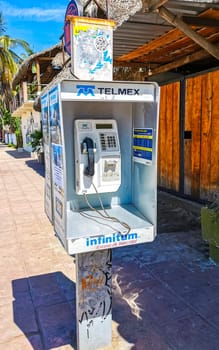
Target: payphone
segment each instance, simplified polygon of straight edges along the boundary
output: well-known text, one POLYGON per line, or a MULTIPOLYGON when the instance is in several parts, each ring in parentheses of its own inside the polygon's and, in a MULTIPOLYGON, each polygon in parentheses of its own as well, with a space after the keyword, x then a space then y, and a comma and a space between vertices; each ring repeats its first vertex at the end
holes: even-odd
MULTIPOLYGON (((77 283, 76 287, 77 301, 77 313, 78 350, 93 350, 108 345, 111 340, 111 327, 112 321, 111 304, 111 248, 116 248, 154 241, 156 234, 157 208, 157 150, 159 95, 159 88, 156 83, 148 82, 107 82, 67 80, 63 80, 46 92, 49 103, 44 106, 48 109, 50 124, 51 180, 52 195, 44 202, 52 207, 54 230, 68 253, 76 256, 77 283), (103 282, 95 289, 85 281, 95 274, 94 280, 103 282), (54 126, 52 120, 55 111, 57 116, 54 126), (92 306, 88 303, 92 299, 92 306), (92 312, 94 306, 96 313, 92 312)), ((45 177, 45 187, 50 178, 45 177)))
POLYGON ((56 110, 57 118, 56 126, 50 123, 52 186, 52 201, 54 230, 69 254, 75 254, 153 241, 156 235, 157 201, 157 144, 159 88, 155 83, 119 82, 95 82, 71 80, 63 80, 47 92, 49 99, 49 114, 51 120, 56 110))
POLYGON ((78 119, 80 120, 75 120, 74 127, 75 151, 75 185, 77 194, 81 194, 86 193, 86 194, 106 192, 115 192, 119 187, 121 183, 121 156, 118 132, 116 120, 110 119, 88 119, 84 120, 78 119))
POLYGON ((159 100, 159 89, 156 83, 148 82, 129 82, 113 81, 112 29, 115 24, 113 21, 80 17, 76 17, 77 1, 72 0, 69 4, 66 21, 71 21, 71 68, 74 79, 57 81, 53 87, 49 87, 44 98, 49 102, 45 104, 44 112, 49 114, 49 123, 51 166, 51 177, 47 176, 45 185, 51 181, 52 195, 46 197, 47 208, 52 207, 54 231, 70 255, 75 255, 76 269, 76 314, 78 350, 95 350, 109 345, 112 338, 112 259, 111 248, 120 247, 153 241, 156 235, 157 177, 157 143, 159 100))

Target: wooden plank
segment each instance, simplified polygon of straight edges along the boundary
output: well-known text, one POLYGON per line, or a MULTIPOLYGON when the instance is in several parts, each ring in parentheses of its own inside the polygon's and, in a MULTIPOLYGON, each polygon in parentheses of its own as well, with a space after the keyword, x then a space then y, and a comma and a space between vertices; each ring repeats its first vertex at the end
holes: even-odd
POLYGON ((192 114, 192 163, 191 194, 193 198, 198 199, 200 196, 200 192, 199 194, 200 188, 200 128, 201 122, 200 124, 201 110, 201 77, 199 76, 192 79, 194 80, 193 84, 193 91, 192 114))
POLYGON ((205 58, 209 56, 209 55, 206 51, 202 50, 198 51, 193 54, 179 58, 171 62, 153 69, 152 73, 153 75, 158 74, 169 71, 169 70, 174 69, 180 66, 205 58))
MULTIPOLYGON (((187 139, 189 140, 184 140, 184 194, 189 195, 191 195, 191 146, 192 140, 187 139)), ((191 120, 192 107, 193 93, 193 79, 192 78, 186 80, 185 102, 185 117, 184 130, 187 131, 192 131, 191 120)))
POLYGON ((158 185, 164 188, 166 184, 165 181, 166 176, 165 171, 166 167, 165 160, 166 146, 165 137, 166 133, 165 126, 166 104, 166 93, 167 87, 162 85, 160 95, 160 111, 159 126, 159 130, 158 151, 158 166, 159 172, 158 179, 158 185))
MULTIPOLYGON (((138 56, 138 62, 145 61, 153 62, 153 59, 156 63, 157 61, 157 57, 159 57, 159 61, 160 63, 160 58, 164 56, 164 57, 169 56, 168 59, 169 62, 171 56, 174 56, 175 58, 179 55, 181 56, 187 54, 200 50, 199 46, 195 43, 189 38, 185 36, 184 36, 179 39, 179 40, 171 42, 167 46, 165 45, 162 46, 155 50, 156 51, 146 53, 142 56, 139 58, 138 56), (182 52, 182 48, 183 46, 183 50, 182 52)), ((214 32, 216 31, 210 28, 201 28, 201 29, 197 31, 197 32, 203 36, 208 38, 209 41, 213 36, 213 38, 217 38, 219 34, 214 32)))
POLYGON ((217 19, 210 19, 206 17, 201 17, 203 18, 192 16, 182 16, 182 19, 185 23, 190 24, 197 27, 206 27, 219 28, 219 20, 217 19))
POLYGON ((179 135, 180 113, 180 82, 177 82, 173 84, 173 93, 172 102, 173 106, 172 111, 172 123, 173 127, 172 132, 172 189, 176 191, 179 191, 179 174, 180 162, 179 156, 180 146, 179 135))
POLYGON ((193 96, 193 78, 190 78, 186 80, 186 84, 185 99, 185 118, 184 129, 187 130, 191 130, 192 126, 191 119, 192 106, 193 96))
POLYGON ((191 151, 191 147, 192 143, 191 140, 184 140, 184 194, 189 195, 190 197, 191 193, 191 156, 192 158, 191 151))
POLYGON ((161 17, 167 21, 169 23, 173 25, 177 28, 181 30, 184 34, 190 38, 200 46, 214 57, 219 60, 219 48, 211 43, 195 31, 192 29, 178 17, 162 5, 157 11, 161 17))
POLYGON ((210 199, 209 198, 210 173, 210 168, 211 166, 209 160, 211 157, 211 124, 212 112, 211 114, 212 106, 212 73, 207 73, 209 74, 202 75, 201 88, 202 99, 201 118, 201 141, 200 174, 200 198, 206 200, 210 199))
POLYGON ((166 142, 166 152, 164 156, 166 161, 166 187, 169 189, 173 188, 172 187, 172 180, 173 176, 172 169, 172 165, 173 161, 172 156, 172 151, 173 143, 172 145, 173 137, 173 133, 172 116, 173 96, 173 84, 168 84, 170 85, 167 85, 166 114, 166 138, 165 136, 166 142))
POLYGON ((179 30, 173 29, 167 33, 157 39, 155 39, 141 46, 137 49, 129 53, 123 55, 118 58, 117 57, 117 61, 125 61, 134 59, 149 52, 151 52, 163 45, 167 45, 173 41, 178 39, 182 37, 183 35, 181 31, 179 30))
MULTIPOLYGON (((160 37, 153 40, 128 53, 118 57, 116 61, 127 61, 132 60, 139 57, 140 56, 147 54, 156 50, 160 48, 161 47, 167 46, 173 42, 185 37, 185 35, 178 29, 173 29, 171 30, 160 37)), ((198 17, 217 18, 219 11, 214 9, 209 9, 205 11, 198 17)))
POLYGON ((36 68, 37 84, 37 92, 40 93, 41 91, 41 78, 40 65, 38 60, 36 60, 36 68))
POLYGON ((216 191, 218 191, 219 193, 219 101, 218 97, 219 85, 219 71, 216 71, 212 73, 213 82, 212 91, 212 108, 211 131, 211 152, 210 165, 211 163, 210 170, 210 192, 211 198, 212 200, 216 191))

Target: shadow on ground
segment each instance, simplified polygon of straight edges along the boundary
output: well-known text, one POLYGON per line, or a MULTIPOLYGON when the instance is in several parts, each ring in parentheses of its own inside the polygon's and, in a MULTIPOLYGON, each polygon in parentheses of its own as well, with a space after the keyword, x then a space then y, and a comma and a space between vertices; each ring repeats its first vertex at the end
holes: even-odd
POLYGON ((158 235, 154 242, 130 247, 119 248, 113 250, 113 275, 114 281, 113 318, 118 324, 118 333, 131 344, 130 350, 177 350, 182 349, 217 350, 219 342, 219 316, 218 309, 219 267, 209 260, 204 248, 205 244, 202 239, 200 233, 196 232, 181 232, 158 235))
POLYGON ((197 231, 201 230, 200 216, 201 206, 199 203, 192 201, 186 200, 176 196, 174 196, 162 191, 158 191, 157 201, 158 203, 157 215, 157 219, 158 233, 182 232, 197 231))
POLYGON ((25 278, 12 281, 13 294, 14 298, 13 305, 14 321, 18 327, 22 330, 34 350, 49 349, 54 349, 63 346, 70 345, 76 349, 76 331, 75 326, 76 322, 75 317, 75 284, 70 280, 61 272, 52 273, 25 278))
MULTIPOLYGON (((25 151, 21 152, 19 152, 15 149, 10 149, 12 150, 7 150, 6 153, 7 153, 11 156, 16 159, 27 159, 25 162, 26 165, 31 168, 39 174, 40 176, 45 177, 45 167, 44 163, 39 162, 37 159, 32 159, 30 153, 25 151)), ((3 146, 6 147, 6 145, 3 146)))
MULTIPOLYGON (((174 350, 185 349, 218 350, 219 332, 218 294, 219 282, 219 266, 214 265, 203 253, 193 247, 198 247, 201 237, 196 233, 180 233, 160 234, 154 242, 121 248, 113 249, 113 298, 112 315, 118 329, 114 332, 113 347, 118 350, 123 348, 121 341, 130 344, 124 349, 141 350, 174 350)), ((76 350, 76 296, 75 283, 70 280, 61 272, 56 272, 13 281, 13 300, 14 321, 27 338, 34 350, 47 350, 71 346, 76 350)), ((90 312, 93 312, 92 296, 89 301, 90 312)))
POLYGON ((15 149, 10 149, 12 150, 8 150, 5 152, 14 158, 17 159, 30 158, 30 153, 25 151, 21 152, 19 152, 15 149))
POLYGON ((38 160, 34 159, 30 159, 32 160, 28 160, 25 162, 27 166, 31 168, 39 174, 40 176, 45 177, 45 167, 44 163, 39 163, 38 160))

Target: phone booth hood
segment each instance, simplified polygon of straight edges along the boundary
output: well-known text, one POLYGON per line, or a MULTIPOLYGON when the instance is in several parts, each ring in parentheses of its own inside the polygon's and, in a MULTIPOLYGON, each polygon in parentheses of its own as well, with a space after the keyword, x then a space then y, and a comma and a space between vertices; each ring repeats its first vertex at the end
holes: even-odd
POLYGON ((42 112, 42 118, 45 152, 45 210, 53 225, 56 233, 69 254, 74 254, 124 246, 153 241, 156 235, 157 219, 157 150, 159 99, 159 88, 157 84, 152 82, 106 82, 67 80, 63 80, 46 91, 41 98, 42 112), (127 224, 130 229, 126 231, 120 222, 127 224), (100 216, 98 212, 109 216, 104 218, 100 216), (113 221, 109 217, 119 219, 113 221))

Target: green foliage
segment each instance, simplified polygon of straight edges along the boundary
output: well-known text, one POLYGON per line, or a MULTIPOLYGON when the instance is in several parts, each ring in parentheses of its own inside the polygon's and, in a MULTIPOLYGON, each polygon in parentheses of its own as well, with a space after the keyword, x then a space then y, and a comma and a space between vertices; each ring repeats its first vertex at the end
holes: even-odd
POLYGON ((22 146, 23 148, 23 142, 21 126, 21 118, 19 117, 13 117, 9 111, 2 106, 0 106, 0 130, 4 129, 8 131, 10 131, 16 134, 17 143, 17 147, 21 148, 22 146))
POLYGON ((6 145, 11 148, 16 148, 16 146, 15 145, 10 143, 11 144, 6 145))
POLYGON ((16 73, 19 65, 22 63, 23 59, 22 55, 18 55, 16 51, 17 48, 22 49, 27 56, 31 55, 33 52, 27 42, 23 40, 13 38, 6 34, 5 33, 5 29, 2 12, 0 12, 0 94, 5 107, 8 107, 13 97, 12 87, 12 83, 13 77, 16 73))
POLYGON ((43 146, 43 135, 41 130, 36 130, 30 135, 32 139, 32 141, 30 143, 32 147, 32 149, 35 153, 36 150, 37 153, 42 152, 43 146))
POLYGON ((17 142, 17 146, 18 148, 22 148, 23 146, 23 140, 21 126, 21 118, 17 117, 15 119, 15 123, 16 127, 15 131, 17 142))
POLYGON ((2 128, 6 128, 11 131, 16 133, 16 131, 20 131, 21 133, 21 118, 19 117, 14 117, 12 116, 10 111, 4 108, 0 108, 0 127, 2 128))
POLYGON ((0 111, 0 116, 2 129, 3 127, 7 127, 9 129, 14 129, 15 127, 15 118, 13 117, 12 116, 9 110, 5 109, 2 105, 2 107, 0 111))

